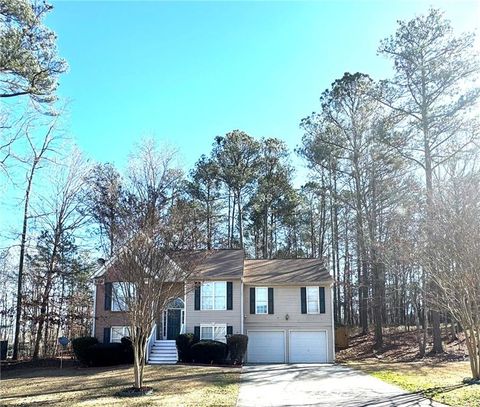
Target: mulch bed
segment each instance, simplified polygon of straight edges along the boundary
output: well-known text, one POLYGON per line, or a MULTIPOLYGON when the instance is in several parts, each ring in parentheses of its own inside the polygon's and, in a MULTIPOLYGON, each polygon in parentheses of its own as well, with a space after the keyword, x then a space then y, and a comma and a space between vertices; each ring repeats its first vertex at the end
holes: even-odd
POLYGON ((191 366, 196 367, 194 366, 201 367, 210 367, 229 368, 242 368, 243 364, 235 364, 237 365, 231 364, 209 364, 197 363, 193 363, 177 362, 176 365, 191 366))
POLYGON ((151 395, 153 392, 153 388, 151 387, 143 387, 138 389, 134 387, 129 387, 131 388, 127 388, 120 391, 116 394, 119 397, 139 397, 151 395))

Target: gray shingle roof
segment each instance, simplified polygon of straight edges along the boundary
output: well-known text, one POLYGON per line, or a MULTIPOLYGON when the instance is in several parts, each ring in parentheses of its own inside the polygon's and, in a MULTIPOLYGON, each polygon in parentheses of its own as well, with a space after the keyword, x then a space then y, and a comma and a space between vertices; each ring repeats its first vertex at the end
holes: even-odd
POLYGON ((243 275, 244 263, 244 250, 228 249, 222 250, 213 250, 209 252, 197 252, 199 255, 204 256, 200 261, 195 272, 198 273, 198 277, 206 279, 223 279, 227 278, 236 279, 241 279, 243 275))
POLYGON ((331 283, 333 280, 321 259, 268 259, 264 260, 245 260, 244 273, 244 280, 245 284, 296 284, 319 283, 331 283))

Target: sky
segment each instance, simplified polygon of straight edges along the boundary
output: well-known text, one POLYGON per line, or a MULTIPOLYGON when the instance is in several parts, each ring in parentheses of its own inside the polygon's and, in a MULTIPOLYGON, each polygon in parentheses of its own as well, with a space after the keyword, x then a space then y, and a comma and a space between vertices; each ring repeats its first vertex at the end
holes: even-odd
MULTIPOLYGON (((277 137, 285 141, 292 152, 293 163, 297 169, 294 179, 297 187, 305 183, 307 172, 302 161, 293 151, 301 142, 302 132, 299 126, 301 119, 318 110, 320 94, 347 71, 369 73, 375 80, 392 76, 392 63, 376 54, 380 40, 395 33, 397 19, 409 19, 426 12, 431 5, 443 9, 457 31, 477 31, 480 23, 480 1, 345 1, 274 2, 270 1, 245 2, 241 1, 184 2, 94 1, 51 0, 54 6, 45 23, 57 33, 59 54, 68 61, 69 71, 60 77, 59 96, 68 108, 62 119, 63 129, 88 157, 94 161, 114 163, 120 170, 125 168, 129 154, 143 137, 152 137, 178 151, 182 168, 186 174, 202 154, 209 154, 215 136, 238 128, 257 138, 277 137)), ((21 220, 22 190, 9 183, 0 203, 0 249, 5 234, 16 241, 21 220)), ((38 191, 43 185, 34 185, 38 191)))
POLYGON ((395 32, 397 19, 409 19, 428 10, 429 5, 440 6, 458 31, 475 30, 480 20, 480 2, 377 1, 243 2, 218 2, 102 1, 53 1, 54 9, 47 18, 47 25, 57 33, 59 52, 69 63, 69 72, 61 77, 59 93, 68 106, 64 121, 67 131, 91 159, 104 162, 112 162, 122 168, 135 144, 143 137, 152 137, 177 149, 186 172, 201 155, 209 153, 214 137, 235 129, 240 129, 255 137, 277 137, 285 141, 292 151, 301 141, 300 120, 319 108, 319 95, 345 72, 365 72, 377 80, 391 75, 391 62, 376 54, 379 41, 395 32))

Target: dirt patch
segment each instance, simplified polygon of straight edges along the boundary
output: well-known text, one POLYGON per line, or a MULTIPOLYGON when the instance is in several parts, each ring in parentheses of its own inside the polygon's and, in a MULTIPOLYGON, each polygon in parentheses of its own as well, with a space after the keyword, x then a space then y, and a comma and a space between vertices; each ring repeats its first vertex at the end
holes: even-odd
MULTIPOLYGON (((32 360, 4 361, 0 362, 0 371, 9 371, 17 369, 21 369, 46 368, 59 368, 61 363, 60 358, 49 358, 45 359, 32 360)), ((64 358, 62 362, 62 367, 64 368, 79 367, 79 362, 71 358, 68 359, 64 358)))

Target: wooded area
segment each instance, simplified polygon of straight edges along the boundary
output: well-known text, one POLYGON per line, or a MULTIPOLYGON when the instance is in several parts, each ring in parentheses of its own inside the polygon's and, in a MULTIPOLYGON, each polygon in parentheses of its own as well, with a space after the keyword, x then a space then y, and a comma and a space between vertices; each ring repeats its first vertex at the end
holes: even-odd
POLYGON ((296 175, 291 153, 282 139, 256 138, 238 129, 212 139, 212 150, 200 156, 193 169, 187 172, 176 164, 176 153, 151 139, 141 141, 132 153, 125 171, 110 164, 88 162, 78 150, 68 145, 60 123, 61 113, 54 95, 57 76, 66 70, 66 63, 57 55, 53 34, 42 23, 43 14, 51 9, 14 8, 12 0, 1 2, 2 38, 9 36, 16 41, 0 42, 2 49, 31 43, 28 58, 16 49, 10 50, 16 62, 0 58, 1 133, 0 160, 4 188, 22 189, 22 225, 1 256, 2 279, 1 318, 2 337, 11 336, 17 323, 14 357, 54 355, 57 337, 62 334, 72 337, 88 333, 91 327, 92 295, 89 279, 97 256, 111 257, 132 234, 128 222, 153 211, 172 250, 228 248, 244 248, 250 258, 324 258, 334 276, 334 310, 336 323, 361 327, 364 334, 373 326, 377 348, 383 347, 382 327, 393 325, 417 330, 419 354, 442 352, 441 323, 466 331, 473 371, 480 375, 480 281, 479 218, 480 214, 478 152, 478 89, 475 84, 480 65, 474 50, 474 34, 456 34, 439 9, 407 21, 399 21, 397 31, 381 42, 377 53, 393 63, 393 77, 375 81, 366 73, 344 73, 321 95, 318 110, 299 121, 303 136, 294 153, 301 157, 309 170, 296 175), (22 27, 33 27, 44 35, 22 38, 22 27), (45 43, 50 55, 40 53, 31 42, 45 43), (48 71, 40 84, 35 73, 48 71), (7 98, 17 103, 2 103, 7 98))

